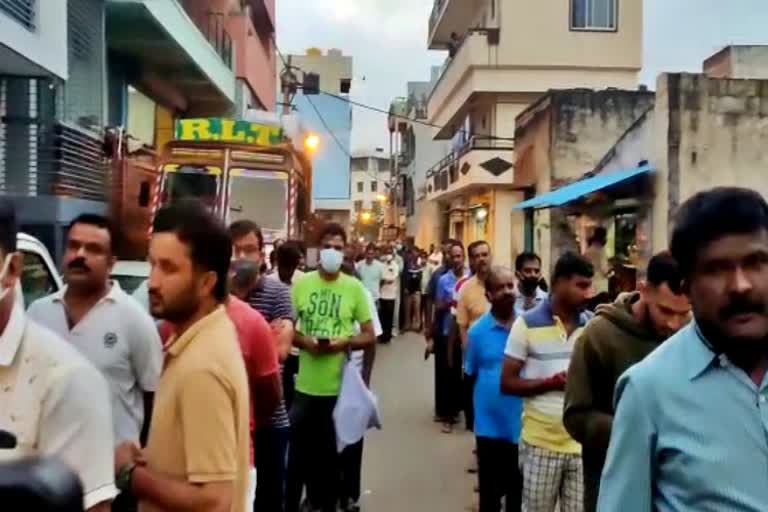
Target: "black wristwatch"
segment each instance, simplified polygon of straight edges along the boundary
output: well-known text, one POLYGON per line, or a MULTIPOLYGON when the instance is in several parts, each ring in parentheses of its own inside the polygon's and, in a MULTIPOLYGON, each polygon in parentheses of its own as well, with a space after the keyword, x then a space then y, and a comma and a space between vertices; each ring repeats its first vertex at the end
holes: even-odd
POLYGON ((122 466, 119 470, 116 479, 116 488, 122 492, 130 492, 132 483, 132 476, 134 471, 136 467, 136 463, 132 463, 122 466))

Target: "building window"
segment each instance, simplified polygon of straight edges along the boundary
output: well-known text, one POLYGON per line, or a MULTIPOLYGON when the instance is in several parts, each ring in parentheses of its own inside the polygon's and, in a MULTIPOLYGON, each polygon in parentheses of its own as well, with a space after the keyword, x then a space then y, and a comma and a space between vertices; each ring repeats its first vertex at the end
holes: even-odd
POLYGON ((618 9, 617 4, 617 0, 571 0, 571 30, 600 30, 613 31, 617 30, 618 25, 617 14, 618 9))
POLYGON ((36 15, 35 8, 35 4, 36 0, 0 0, 0 12, 2 12, 22 25, 30 31, 35 29, 35 19, 36 15))
POLYGON ((357 192, 359 193, 363 193, 364 191, 364 182, 360 181, 361 182, 357 182, 357 192))
POLYGON ((362 211, 363 207, 363 201, 361 200, 357 200, 355 201, 354 202, 354 210, 355 212, 359 212, 362 211))
POLYGON ((377 181, 371 181, 371 185, 370 183, 371 188, 371 192, 377 192, 378 190, 377 181))

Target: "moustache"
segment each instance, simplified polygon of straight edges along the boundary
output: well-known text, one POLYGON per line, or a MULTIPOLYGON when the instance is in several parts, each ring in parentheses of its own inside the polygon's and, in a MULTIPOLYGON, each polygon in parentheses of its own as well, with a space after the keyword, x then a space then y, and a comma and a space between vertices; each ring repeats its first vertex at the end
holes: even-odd
POLYGON ((78 258, 69 263, 68 268, 69 269, 75 270, 77 269, 86 271, 90 271, 90 269, 85 262, 86 261, 82 258, 78 258))
POLYGON ((720 314, 721 318, 726 319, 741 314, 749 314, 751 313, 765 315, 766 313, 766 305, 761 301, 752 300, 744 296, 736 296, 731 299, 730 303, 720 310, 720 314))

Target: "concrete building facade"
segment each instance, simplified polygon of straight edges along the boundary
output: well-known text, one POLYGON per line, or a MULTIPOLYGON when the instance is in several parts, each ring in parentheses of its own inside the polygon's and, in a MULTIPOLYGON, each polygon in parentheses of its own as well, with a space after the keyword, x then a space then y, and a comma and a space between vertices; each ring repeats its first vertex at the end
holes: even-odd
MULTIPOLYGON (((637 128, 653 110, 654 96, 653 92, 616 90, 596 91, 577 89, 550 92, 517 117, 516 150, 519 154, 515 171, 533 184, 527 197, 537 197, 594 175, 638 167, 642 159, 628 161, 633 149, 651 138, 647 135, 638 140, 637 128)), ((592 229, 599 224, 609 231, 609 245, 613 244, 618 222, 620 231, 627 220, 628 212, 633 211, 632 222, 639 217, 645 218, 647 210, 625 201, 581 202, 574 206, 568 205, 561 208, 543 208, 533 205, 529 208, 516 209, 513 218, 515 243, 534 251, 541 256, 543 269, 550 270, 559 256, 567 250, 582 252, 586 247, 586 241, 592 229)), ((643 196, 639 182, 633 181, 630 196, 637 199, 643 196)), ((614 248, 610 254, 626 250, 623 246, 618 249, 614 248)))
MULTIPOLYGON (((209 0, 60 0, 5 1, 0 8, 0 170, 2 193, 16 202, 22 227, 42 240, 56 256, 61 252, 64 230, 73 217, 83 212, 107 213, 114 190, 109 187, 125 184, 124 176, 116 176, 110 166, 128 154, 123 143, 124 155, 106 154, 113 133, 130 140, 131 152, 140 147, 142 164, 151 172, 158 152, 173 136, 174 122, 178 117, 235 115, 236 111, 236 45, 226 27, 227 17, 248 14, 256 36, 272 41, 274 0, 229 1, 209 0), (260 13, 271 13, 266 22, 260 13)), ((269 92, 262 100, 249 102, 247 106, 274 105, 274 78, 267 80, 269 92)), ((273 78, 274 66, 266 55, 261 74, 273 78)))
POLYGON ((493 244, 499 263, 510 264, 523 247, 513 237, 513 216, 510 207, 525 198, 525 189, 532 184, 516 171, 515 164, 519 156, 514 141, 516 117, 550 89, 588 88, 601 89, 610 87, 632 89, 636 87, 642 60, 642 0, 565 0, 554 2, 516 2, 512 0, 436 0, 429 24, 428 46, 432 49, 448 50, 449 56, 428 100, 428 121, 441 127, 435 138, 451 141, 451 153, 435 164, 428 174, 427 199, 438 201, 445 218, 442 233, 468 241, 484 237, 493 244))
MULTIPOLYGON (((331 49, 326 52, 312 47, 303 55, 289 54, 286 58, 300 79, 305 72, 319 74, 319 94, 304 94, 300 89, 294 98, 293 104, 305 126, 320 138, 320 144, 313 157, 313 186, 312 195, 313 209, 322 219, 349 225, 351 207, 350 182, 350 159, 352 124, 352 106, 343 99, 349 95, 353 73, 353 58, 336 49, 331 49)), ((277 65, 278 77, 282 72, 285 64, 278 60, 277 65)))

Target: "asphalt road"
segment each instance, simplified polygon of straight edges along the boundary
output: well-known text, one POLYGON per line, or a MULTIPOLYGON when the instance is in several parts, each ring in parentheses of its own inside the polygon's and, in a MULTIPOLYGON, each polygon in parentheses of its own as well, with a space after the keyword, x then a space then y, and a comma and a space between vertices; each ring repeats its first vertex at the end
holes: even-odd
POLYGON ((466 472, 472 458, 473 437, 460 426, 451 434, 442 434, 440 425, 433 422, 433 359, 423 361, 424 343, 422 336, 408 334, 394 340, 391 346, 379 346, 373 377, 373 389, 378 397, 382 414, 383 430, 369 432, 365 441, 363 465, 363 494, 361 501, 363 512, 461 512, 472 510, 477 497, 473 492, 474 478, 466 472))

